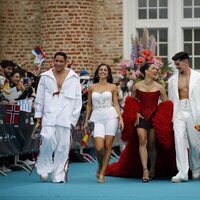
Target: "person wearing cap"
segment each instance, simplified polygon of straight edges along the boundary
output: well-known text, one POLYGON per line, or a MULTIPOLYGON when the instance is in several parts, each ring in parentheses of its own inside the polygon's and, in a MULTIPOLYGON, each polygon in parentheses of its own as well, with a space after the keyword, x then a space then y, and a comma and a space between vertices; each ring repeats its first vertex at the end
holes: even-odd
POLYGON ((80 72, 80 76, 84 76, 89 75, 89 73, 86 69, 82 69, 80 72))
POLYGON ((200 135, 196 129, 195 130, 195 125, 200 122, 200 89, 199 85, 200 81, 200 73, 190 68, 189 57, 188 52, 177 52, 172 58, 177 69, 178 73, 174 74, 168 81, 168 95, 170 100, 173 101, 174 106, 173 119, 173 124, 175 140, 176 158, 176 163, 178 171, 177 175, 172 177, 171 181, 175 183, 184 182, 188 181, 188 172, 190 167, 192 174, 192 179, 200 179, 200 135), (189 148, 189 159, 188 156, 188 146, 189 148))

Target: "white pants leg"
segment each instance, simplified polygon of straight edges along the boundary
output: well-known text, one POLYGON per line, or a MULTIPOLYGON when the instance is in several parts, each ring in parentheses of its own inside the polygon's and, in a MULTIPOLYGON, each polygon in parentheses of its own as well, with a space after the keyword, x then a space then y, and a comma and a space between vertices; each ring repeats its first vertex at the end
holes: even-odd
POLYGON ((176 158, 176 162, 177 168, 179 172, 181 178, 187 177, 188 175, 189 166, 188 155, 188 145, 187 141, 186 122, 184 117, 185 117, 183 112, 179 111, 179 112, 175 120, 174 121, 174 132, 175 142, 176 158))
POLYGON ((179 171, 180 177, 184 177, 188 175, 189 165, 194 175, 195 174, 200 174, 200 135, 195 129, 195 122, 191 112, 190 105, 188 100, 181 100, 180 103, 178 113, 174 121, 175 144, 176 152, 176 160, 178 171, 179 171), (189 148, 189 153, 188 150, 188 146, 189 148), (188 156, 188 152, 189 154, 189 159, 188 156))
POLYGON ((52 177, 52 181, 55 182, 61 182, 61 181, 65 182, 65 178, 68 166, 68 162, 70 145, 70 137, 71 137, 70 133, 70 129, 65 127, 57 126, 56 127, 56 135, 57 145, 54 152, 54 160, 52 177))
POLYGON ((57 126, 43 126, 41 132, 41 137, 42 143, 41 143, 39 156, 36 165, 38 175, 39 174, 45 174, 53 172, 52 175, 52 181, 55 182, 65 181, 65 173, 67 165, 66 164, 68 160, 68 157, 70 145, 70 129, 65 127, 57 126), (54 152, 54 161, 52 160, 52 156, 54 152))
POLYGON ((40 150, 36 165, 37 172, 39 175, 43 174, 47 174, 52 172, 53 170, 53 163, 52 156, 56 146, 55 130, 55 126, 43 126, 40 135, 41 133, 41 139, 40 150))

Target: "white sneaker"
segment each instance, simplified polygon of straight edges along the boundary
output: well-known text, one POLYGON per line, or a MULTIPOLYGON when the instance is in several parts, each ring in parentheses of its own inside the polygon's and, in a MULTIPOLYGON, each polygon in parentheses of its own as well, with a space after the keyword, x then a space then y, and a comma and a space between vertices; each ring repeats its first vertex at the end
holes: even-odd
POLYGON ((52 181, 52 183, 64 183, 64 181, 52 181))
POLYGON ((187 182, 188 181, 188 177, 186 174, 184 177, 179 174, 181 173, 176 174, 178 175, 172 177, 171 182, 176 183, 187 182))
POLYGON ((192 174, 192 178, 193 180, 197 180, 200 179, 200 174, 192 174))
POLYGON ((48 174, 41 174, 40 176, 40 180, 43 182, 47 182, 48 180, 48 174))

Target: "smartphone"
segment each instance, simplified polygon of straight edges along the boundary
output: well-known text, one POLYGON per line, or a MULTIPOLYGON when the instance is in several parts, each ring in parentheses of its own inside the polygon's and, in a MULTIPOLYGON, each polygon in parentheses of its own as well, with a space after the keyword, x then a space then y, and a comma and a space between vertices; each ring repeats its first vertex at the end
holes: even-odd
POLYGON ((24 78, 23 80, 23 84, 26 85, 28 85, 29 79, 28 78, 24 78))

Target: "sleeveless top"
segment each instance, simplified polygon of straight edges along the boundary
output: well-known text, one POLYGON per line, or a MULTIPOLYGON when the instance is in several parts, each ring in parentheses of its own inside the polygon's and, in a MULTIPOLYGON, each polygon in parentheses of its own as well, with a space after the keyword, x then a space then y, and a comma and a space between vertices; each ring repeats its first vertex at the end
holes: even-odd
POLYGON ((104 120, 116 118, 118 117, 118 115, 113 105, 112 98, 112 93, 110 91, 106 91, 101 93, 96 92, 92 92, 92 103, 93 107, 92 112, 90 119, 90 121, 94 122, 104 120))
POLYGON ((154 114, 155 113, 158 106, 158 102, 160 94, 160 91, 150 92, 144 92, 137 89, 137 96, 140 103, 140 113, 144 118, 145 120, 149 120, 154 114))

